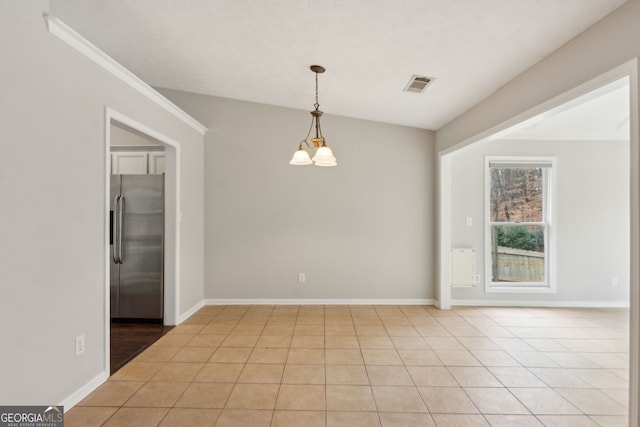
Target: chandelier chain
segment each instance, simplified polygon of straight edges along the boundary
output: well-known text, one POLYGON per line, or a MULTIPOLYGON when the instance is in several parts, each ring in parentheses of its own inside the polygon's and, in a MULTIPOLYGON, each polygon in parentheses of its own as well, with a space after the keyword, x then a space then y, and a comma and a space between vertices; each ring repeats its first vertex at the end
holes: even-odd
POLYGON ((315 76, 315 102, 314 106, 316 110, 319 108, 318 95, 318 74, 316 71, 315 76))

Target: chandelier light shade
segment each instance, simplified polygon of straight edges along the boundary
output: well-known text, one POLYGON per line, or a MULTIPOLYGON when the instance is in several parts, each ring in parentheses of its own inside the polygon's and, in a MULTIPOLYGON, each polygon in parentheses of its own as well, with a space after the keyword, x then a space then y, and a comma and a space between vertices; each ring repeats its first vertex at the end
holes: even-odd
POLYGON ((318 166, 326 167, 337 166, 336 158, 333 154, 332 150, 326 145, 325 139, 322 134, 320 123, 320 118, 324 112, 319 110, 318 93, 318 74, 325 72, 325 68, 317 65, 310 66, 311 71, 315 73, 315 99, 314 110, 310 112, 312 118, 310 127, 306 137, 300 143, 289 164, 298 166, 314 164, 318 166), (304 149, 303 144, 309 149, 316 151, 312 159, 308 152, 304 149), (315 128, 315 136, 309 141, 311 134, 315 128))
POLYGON ((301 147, 303 146, 299 146, 299 149, 294 153, 293 157, 290 162, 291 165, 308 165, 313 163, 313 162, 309 156, 309 154, 301 147))

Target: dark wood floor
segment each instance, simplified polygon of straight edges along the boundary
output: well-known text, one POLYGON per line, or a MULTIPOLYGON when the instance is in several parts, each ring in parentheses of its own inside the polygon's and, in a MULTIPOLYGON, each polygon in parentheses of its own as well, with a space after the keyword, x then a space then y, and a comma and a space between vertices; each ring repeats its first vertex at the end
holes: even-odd
POLYGON ((160 323, 154 322, 132 321, 112 321, 110 336, 111 340, 110 351, 110 367, 112 376, 118 370, 152 344, 174 327, 170 326, 165 326, 160 323))

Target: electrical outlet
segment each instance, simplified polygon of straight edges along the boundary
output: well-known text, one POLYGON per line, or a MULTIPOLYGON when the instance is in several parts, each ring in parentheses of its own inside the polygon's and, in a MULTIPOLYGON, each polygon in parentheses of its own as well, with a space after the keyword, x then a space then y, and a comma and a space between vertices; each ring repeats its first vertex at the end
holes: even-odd
POLYGON ((306 283, 306 277, 305 273, 299 273, 298 280, 299 284, 303 284, 306 283))
POLYGON ((475 284, 479 284, 480 282, 480 275, 478 274, 474 274, 473 277, 473 283, 475 284))
POLYGON ((613 287, 617 287, 618 285, 618 277, 612 277, 611 280, 611 286, 613 287))
POLYGON ((84 334, 77 336, 75 339, 75 353, 76 357, 79 356, 84 353, 85 349, 85 335, 84 334))

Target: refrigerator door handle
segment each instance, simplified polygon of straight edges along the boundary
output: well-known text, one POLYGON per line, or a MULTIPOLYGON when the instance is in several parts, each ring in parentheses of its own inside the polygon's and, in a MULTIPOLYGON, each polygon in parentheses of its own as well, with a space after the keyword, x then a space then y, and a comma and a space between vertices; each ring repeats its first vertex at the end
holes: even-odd
POLYGON ((125 199, 124 195, 119 195, 118 214, 118 223, 119 221, 118 230, 118 263, 123 265, 123 250, 122 246, 123 226, 123 213, 124 209, 125 199))
POLYGON ((118 231, 120 227, 118 217, 118 209, 119 195, 114 196, 114 214, 112 219, 112 223, 113 231, 112 229, 113 237, 113 260, 115 264, 119 264, 118 253, 118 235, 119 231, 118 231))

